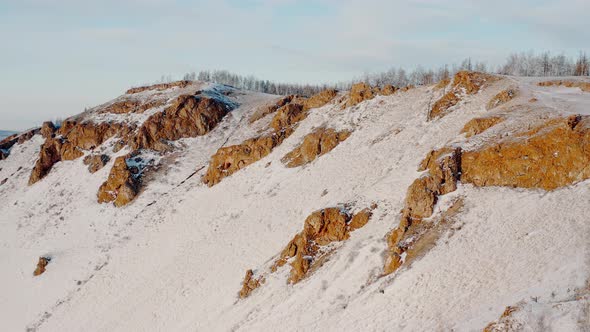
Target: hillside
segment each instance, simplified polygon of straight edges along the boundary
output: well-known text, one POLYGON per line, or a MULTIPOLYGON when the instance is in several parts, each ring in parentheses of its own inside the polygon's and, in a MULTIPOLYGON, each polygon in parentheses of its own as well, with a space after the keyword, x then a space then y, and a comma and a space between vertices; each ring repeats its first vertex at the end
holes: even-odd
POLYGON ((0 316, 6 331, 133 331, 137 330, 258 331, 274 330, 435 331, 587 331, 590 327, 590 168, 590 82, 574 79, 518 78, 460 71, 450 82, 407 88, 355 86, 349 91, 328 90, 309 98, 260 94, 211 83, 184 81, 132 89, 113 100, 67 120, 58 129, 52 124, 0 141, 0 285, 0 316))

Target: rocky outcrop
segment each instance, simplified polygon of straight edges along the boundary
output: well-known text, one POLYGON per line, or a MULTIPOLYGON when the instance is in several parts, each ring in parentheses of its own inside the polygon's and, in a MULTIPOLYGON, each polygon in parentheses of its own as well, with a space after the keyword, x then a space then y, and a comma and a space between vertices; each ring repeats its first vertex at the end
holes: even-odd
POLYGON ((352 86, 348 96, 348 98, 344 106, 346 108, 354 106, 366 100, 373 99, 377 94, 375 90, 369 85, 365 83, 357 83, 352 86))
POLYGON ((583 91, 586 92, 590 92, 590 82, 577 81, 569 80, 555 80, 553 81, 548 81, 540 82, 539 81, 538 86, 548 87, 553 86, 562 86, 572 88, 579 88, 583 91))
POLYGON ((138 100, 125 100, 113 103, 100 111, 102 113, 124 114, 127 113, 142 113, 149 109, 161 106, 166 103, 166 99, 159 99, 155 100, 146 101, 138 100))
POLYGON ((495 332, 516 331, 520 331, 524 328, 521 323, 513 319, 513 315, 517 312, 521 310, 521 307, 517 305, 518 306, 510 306, 506 307, 504 311, 498 320, 487 325, 483 330, 483 332, 495 332))
POLYGON ((464 127, 461 131, 461 133, 465 133, 467 138, 472 136, 477 135, 492 127, 501 122, 504 121, 504 118, 500 116, 487 116, 489 117, 475 118, 466 123, 464 127))
POLYGON ((362 82, 352 85, 352 86, 347 96, 346 96, 344 104, 342 106, 343 109, 354 106, 364 101, 372 99, 377 96, 380 95, 388 96, 393 94, 401 90, 391 85, 386 85, 381 88, 377 87, 371 87, 369 84, 362 82))
POLYGON ((176 87, 180 88, 184 88, 188 86, 193 83, 192 81, 184 80, 180 81, 173 82, 157 84, 148 86, 144 86, 140 87, 132 88, 126 91, 126 94, 133 94, 149 90, 154 90, 161 91, 169 89, 176 87))
POLYGON ((110 159, 109 155, 103 154, 90 154, 83 159, 83 164, 88 165, 88 169, 90 173, 94 173, 101 169, 107 164, 110 159))
MULTIPOLYGON (((306 218, 303 230, 295 236, 283 250, 270 268, 271 273, 288 263, 291 267, 288 283, 295 284, 306 277, 313 271, 321 267, 331 254, 331 250, 321 250, 329 244, 346 240, 350 237, 350 233, 366 225, 372 215, 371 209, 364 209, 353 215, 341 208, 333 207, 319 210, 314 212, 306 218)), ((255 278, 253 270, 248 270, 243 282, 242 288, 239 294, 240 298, 245 298, 265 280, 264 273, 255 278)))
POLYGON ((47 257, 39 257, 39 259, 36 268, 33 273, 34 276, 38 276, 44 273, 46 269, 46 267, 49 263, 51 259, 47 257))
POLYGON ((211 158, 207 171, 202 180, 206 184, 210 187, 218 183, 224 178, 253 163, 267 156, 277 146, 282 143, 286 136, 285 133, 278 132, 255 138, 249 139, 238 145, 234 145, 220 148, 211 158))
POLYGON ((267 105, 260 108, 255 112, 252 115, 249 119, 249 123, 253 123, 262 118, 277 111, 279 109, 292 101, 297 96, 293 95, 282 97, 277 100, 270 105, 267 105))
POLYGON ((503 90, 493 97, 488 103, 486 109, 490 110, 506 103, 515 98, 518 92, 519 91, 515 88, 510 88, 503 90))
POLYGON ((338 132, 333 129, 328 129, 321 127, 315 130, 304 137, 303 142, 297 147, 282 158, 282 161, 289 167, 297 167, 308 163, 314 160, 318 157, 327 153, 336 147, 341 142, 348 138, 352 134, 348 131, 340 131, 338 132))
POLYGON ((396 87, 392 85, 388 84, 382 87, 378 93, 379 95, 388 96, 393 94, 400 90, 396 87))
POLYGON ((435 86, 435 89, 439 90, 445 88, 449 85, 451 81, 450 78, 440 80, 435 86))
POLYGON ((473 184, 477 186, 503 186, 525 188, 536 188, 551 190, 578 182, 590 178, 590 169, 588 165, 590 161, 590 116, 574 116, 551 119, 530 130, 489 143, 483 147, 472 151, 465 151, 462 156, 462 172, 461 181, 473 184))
POLYGON ((314 95, 309 98, 302 101, 303 107, 306 110, 322 107, 332 101, 337 95, 338 91, 334 89, 326 89, 314 95))
POLYGON ((279 108, 270 123, 271 133, 258 137, 247 140, 240 144, 221 148, 212 156, 206 173, 202 179, 205 184, 212 186, 218 183, 224 178, 249 165, 267 156, 274 148, 282 143, 284 139, 290 136, 293 132, 297 123, 301 121, 307 117, 307 112, 310 107, 320 107, 331 101, 336 95, 336 90, 326 90, 312 97, 307 101, 303 101, 298 97, 293 97, 290 102, 279 108))
POLYGON ((384 269, 385 275, 396 271, 404 262, 415 241, 407 242, 408 237, 414 239, 415 228, 420 229, 424 219, 432 216, 439 196, 455 191, 459 180, 464 183, 470 183, 476 186, 501 186, 552 190, 579 182, 590 178, 590 170, 587 166, 590 162, 590 116, 574 115, 549 119, 532 128, 499 138, 492 138, 473 149, 463 150, 459 147, 449 147, 430 152, 421 164, 419 171, 428 171, 423 175, 414 181, 407 191, 405 204, 398 227, 388 234, 389 251, 384 269))
POLYGON ((107 180, 100 187, 97 195, 98 203, 102 203, 113 202, 116 207, 120 207, 125 205, 132 201, 139 192, 140 185, 140 181, 139 177, 134 175, 127 164, 127 159, 132 158, 133 154, 126 155, 116 158, 107 180))
POLYGON ((307 117, 307 113, 302 104, 290 103, 279 109, 276 114, 273 118, 270 125, 275 132, 287 131, 289 135, 292 131, 294 125, 307 117))
POLYGON ((487 74, 475 72, 461 71, 454 76, 452 88, 437 101, 434 104, 430 110, 427 118, 430 120, 446 115, 450 108, 457 105, 462 100, 465 95, 473 95, 480 91, 485 84, 489 84, 498 79, 497 77, 487 74))
POLYGON ((355 217, 364 221, 352 223, 353 217, 339 208, 326 208, 312 213, 305 221, 303 231, 296 235, 289 243, 281 253, 279 259, 276 261, 271 269, 273 271, 289 262, 291 266, 290 275, 288 279, 288 283, 294 284, 305 278, 308 273, 320 266, 323 262, 322 258, 326 253, 320 254, 319 249, 333 242, 338 242, 346 240, 350 237, 350 233, 356 229, 351 226, 365 225, 370 217, 371 212, 367 209, 359 212, 360 215, 355 217))
MULTIPOLYGON (((31 173, 29 180, 29 186, 37 182, 47 175, 55 163, 64 160, 74 160, 84 155, 83 150, 90 150, 100 145, 108 139, 116 135, 128 135, 132 128, 120 123, 105 123, 95 124, 91 122, 79 123, 75 121, 65 121, 59 129, 55 133, 57 137, 53 134, 49 134, 50 129, 44 129, 48 137, 40 149, 39 156, 31 173)), ((50 128, 49 124, 42 128, 50 128)))
POLYGON ((66 143, 60 138, 48 138, 40 148, 39 156, 34 166, 29 179, 29 186, 37 182, 47 175, 52 168, 54 164, 62 160, 72 160, 83 155, 83 152, 77 149, 70 143, 66 143))
POLYGON ((260 287, 261 283, 264 282, 264 278, 262 276, 258 279, 254 278, 254 274, 252 269, 248 270, 247 271, 242 284, 242 288, 239 293, 239 297, 241 298, 245 298, 249 296, 253 291, 259 287, 260 287))
POLYGON ((388 241, 389 250, 384 270, 385 274, 391 273, 398 269, 404 261, 404 256, 410 246, 405 243, 404 239, 417 228, 421 225, 424 218, 428 218, 432 215, 439 196, 456 190, 458 181, 461 173, 461 148, 445 148, 435 151, 431 151, 428 155, 422 162, 418 171, 426 171, 428 172, 414 181, 408 189, 405 201, 405 206, 402 213, 398 227, 391 232, 388 236, 388 241))
POLYGON ((183 95, 178 97, 174 103, 164 111, 150 116, 142 125, 131 143, 132 149, 152 149, 158 151, 165 151, 169 149, 167 142, 177 140, 183 138, 194 137, 204 135, 214 128, 233 107, 230 105, 216 98, 209 97, 202 94, 195 95, 183 95))
POLYGON ((55 133, 58 128, 50 121, 47 121, 42 124, 40 131, 40 132, 43 138, 47 139, 53 137, 55 133))
POLYGON ((105 122, 99 123, 87 122, 65 121, 56 133, 63 139, 79 149, 88 150, 98 147, 108 139, 117 135, 120 136, 127 136, 134 128, 121 123, 113 122, 105 122))

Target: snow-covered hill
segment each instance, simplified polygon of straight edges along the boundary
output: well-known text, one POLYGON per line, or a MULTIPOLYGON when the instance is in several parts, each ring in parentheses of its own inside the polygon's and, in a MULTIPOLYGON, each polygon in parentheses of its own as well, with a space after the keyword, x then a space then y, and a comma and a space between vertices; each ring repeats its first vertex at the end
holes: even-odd
POLYGON ((590 115, 590 94, 577 87, 537 85, 542 79, 461 75, 449 83, 394 91, 358 86, 350 92, 327 93, 315 99, 289 99, 193 81, 133 91, 71 119, 71 131, 46 127, 33 137, 11 145, 0 165, 0 316, 4 330, 75 331, 309 331, 444 331, 519 330, 587 331, 590 327, 590 185, 587 167, 590 143, 585 115, 590 115), (369 223, 333 240, 335 220, 308 242, 304 257, 285 256, 285 265, 276 267, 282 251, 298 233, 314 224, 308 215, 334 206, 346 217, 370 208, 369 223), (120 206, 96 201, 100 187, 121 175, 112 170, 118 159, 123 161, 123 180, 138 188, 128 200, 116 200, 125 187, 107 191, 120 206), (52 152, 56 144, 59 158, 30 185, 31 174, 40 169, 37 160, 52 152), (312 140, 319 127, 347 134, 332 144, 312 140), (108 161, 93 174, 83 162, 89 155, 104 155, 108 161), (302 165, 288 168, 284 157, 302 144, 302 165), (297 260, 309 265, 299 283, 287 283, 297 260), (248 269, 256 283, 245 297, 238 296, 248 269), (51 258, 43 275, 32 276, 39 257, 51 258), (421 171, 420 164, 433 151, 444 151, 421 171), (120 127, 110 135, 97 129, 101 123, 120 127), (449 156, 462 161, 457 170, 446 164, 449 156), (423 192, 412 194, 421 178, 428 182, 423 192), (221 121, 195 125, 220 114, 221 121), (188 94, 197 101, 188 106, 183 96, 188 94), (417 216, 419 206, 429 213, 417 216), (205 174, 216 181, 203 181, 205 174), (402 230, 399 242, 393 239, 402 230))

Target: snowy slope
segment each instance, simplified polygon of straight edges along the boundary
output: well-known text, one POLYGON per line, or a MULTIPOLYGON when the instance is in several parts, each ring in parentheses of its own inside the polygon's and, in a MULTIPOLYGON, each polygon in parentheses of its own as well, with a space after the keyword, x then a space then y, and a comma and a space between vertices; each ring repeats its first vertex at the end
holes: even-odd
MULTIPOLYGON (((187 330, 199 331, 344 330, 367 331, 397 330, 416 331, 450 330, 465 331, 480 330, 500 316, 506 307, 524 301, 548 305, 573 298, 575 289, 586 287, 590 276, 590 203, 589 180, 551 192, 465 185, 442 199, 440 209, 454 197, 464 196, 465 205, 455 228, 421 259, 392 275, 382 277, 386 234, 397 225, 408 186, 420 175, 416 167, 430 150, 463 138, 458 132, 469 119, 487 114, 485 106, 493 95, 509 86, 519 85, 523 102, 533 97, 555 114, 589 112, 590 94, 569 88, 536 86, 534 80, 505 78, 467 100, 458 109, 441 119, 426 122, 427 109, 443 93, 431 87, 421 87, 386 97, 380 96, 345 110, 330 104, 312 111, 289 138, 268 156, 209 188, 199 181, 211 156, 221 145, 236 144, 253 136, 269 122, 268 117, 252 125, 246 119, 275 96, 241 93, 231 98, 241 105, 208 135, 178 141, 179 150, 163 158, 163 166, 135 201, 122 209, 96 203, 96 190, 106 178, 113 162, 91 175, 80 160, 59 162, 45 179, 30 187, 26 184, 42 140, 39 136, 12 149, 9 158, 0 162, 0 179, 9 178, 0 188, 0 293, 0 317, 6 330, 74 331, 187 330), (285 284, 288 268, 281 268, 247 299, 238 300, 237 294, 246 270, 264 267, 303 226, 303 221, 312 211, 349 202, 358 210, 375 203, 379 205, 369 223, 340 245, 327 263, 295 286, 285 284), (353 135, 326 155, 303 167, 287 168, 279 160, 296 146, 308 132, 320 126, 351 130, 353 135), (34 278, 31 272, 41 254, 53 257, 46 273, 34 278), (197 175, 187 179, 197 169, 197 175)), ((563 315, 549 314, 539 317, 557 330, 583 330, 589 302, 578 301, 563 315)))

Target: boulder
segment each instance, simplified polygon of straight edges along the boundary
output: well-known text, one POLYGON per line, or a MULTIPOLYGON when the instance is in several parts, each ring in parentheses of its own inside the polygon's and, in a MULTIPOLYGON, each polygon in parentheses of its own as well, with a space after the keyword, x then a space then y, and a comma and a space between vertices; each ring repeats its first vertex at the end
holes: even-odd
POLYGON ((50 258, 46 257, 39 257, 39 259, 36 268, 33 273, 34 276, 38 276, 42 274, 46 271, 46 267, 49 263, 51 260, 50 258))

